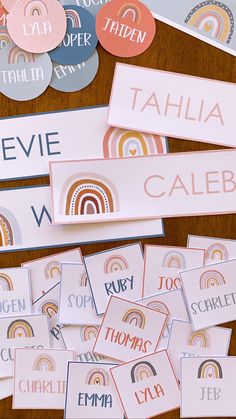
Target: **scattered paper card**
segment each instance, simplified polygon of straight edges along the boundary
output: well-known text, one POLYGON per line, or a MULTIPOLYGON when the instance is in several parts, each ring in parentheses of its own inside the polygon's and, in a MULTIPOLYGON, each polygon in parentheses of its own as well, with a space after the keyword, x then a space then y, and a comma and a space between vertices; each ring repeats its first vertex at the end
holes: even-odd
POLYGON ((225 239, 219 238, 200 236, 188 235, 188 242, 187 246, 193 248, 201 248, 205 249, 205 265, 207 265, 223 261, 223 260, 227 260, 236 258, 236 240, 225 239))
POLYGON ((232 378, 236 373, 236 357, 231 356, 229 357, 215 357, 181 358, 181 418, 202 417, 236 417, 235 392, 235 388, 232 382, 232 378))
POLYGON ((94 301, 88 281, 87 275, 83 264, 62 263, 62 271, 60 289, 60 307, 58 319, 59 324, 84 325, 100 325, 102 318, 97 315, 95 308, 94 301))
POLYGON ((186 299, 188 309, 194 331, 219 324, 236 320, 236 312, 235 308, 236 300, 236 289, 234 275, 236 264, 236 260, 231 260, 200 268, 187 271, 181 272, 181 280, 186 299))
POLYGON ((144 261, 143 260, 143 253, 141 243, 135 243, 129 245, 111 249, 84 257, 84 262, 95 303, 95 307, 98 315, 104 314, 110 297, 112 295, 119 295, 127 299, 135 301, 142 297, 142 282, 144 261))
POLYGON ((171 363, 168 355, 166 351, 161 351, 155 353, 124 364, 111 369, 111 373, 117 389, 125 414, 128 419, 149 418, 171 411, 178 408, 180 404, 180 393, 178 383, 171 363))
POLYGON ((95 417, 101 419, 123 419, 124 415, 109 370, 115 364, 102 363, 104 364, 92 363, 69 362, 67 381, 67 389, 65 411, 64 419, 90 418, 95 417))
POLYGON ((74 360, 74 351, 46 349, 48 350, 36 349, 15 349, 14 380, 13 409, 56 409, 63 410, 65 404, 66 382, 68 362, 74 360))
POLYGON ((93 350, 97 353, 122 361, 127 361, 138 358, 141 355, 151 353, 155 351, 157 347, 165 326, 167 319, 167 314, 115 296, 111 296, 110 300, 97 337, 93 350))
POLYGON ((180 358, 183 357, 210 356, 214 355, 217 356, 223 356, 228 355, 229 348, 232 331, 231 329, 220 327, 213 327, 195 332, 192 330, 191 323, 173 319, 172 325, 167 349, 177 376, 180 377, 180 358))
POLYGON ((30 280, 29 275, 29 270, 26 268, 10 268, 0 270, 0 318, 13 316, 17 316, 28 315, 32 313, 31 288, 30 280))
POLYGON ((179 272, 182 270, 198 267, 202 267, 204 264, 204 250, 200 249, 189 249, 181 247, 160 246, 154 245, 146 245, 144 253, 144 267, 143 290, 143 296, 149 296, 153 294, 176 289, 181 287, 180 277, 179 272))
POLYGON ((0 377, 0 400, 2 400, 11 396, 12 396, 13 392, 14 385, 13 380, 13 378, 7 378, 1 379, 0 377))
POLYGON ((49 328, 47 316, 43 315, 30 315, 32 316, 1 318, 0 321, 1 339, 0 356, 0 378, 10 377, 13 376, 13 370, 14 352, 15 348, 23 348, 28 347, 41 349, 42 348, 50 348, 50 341, 49 328))

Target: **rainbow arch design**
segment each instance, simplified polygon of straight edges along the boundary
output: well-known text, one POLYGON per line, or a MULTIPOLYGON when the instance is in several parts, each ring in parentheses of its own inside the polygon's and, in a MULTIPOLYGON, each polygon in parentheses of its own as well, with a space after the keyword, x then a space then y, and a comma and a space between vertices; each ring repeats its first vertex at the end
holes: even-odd
POLYGON ((141 329, 144 329, 146 320, 145 321, 145 316, 142 311, 135 308, 136 309, 131 309, 126 312, 121 320, 125 323, 133 324, 141 329))
POLYGON ((31 17, 35 16, 39 16, 48 15, 48 10, 47 6, 45 2, 41 0, 30 0, 26 5, 24 9, 24 16, 31 16, 31 17))
POLYGON ((81 22, 80 17, 77 11, 76 11, 72 9, 67 9, 65 10, 67 21, 68 23, 69 21, 71 26, 74 30, 75 29, 81 28, 81 22))
POLYGON ((144 361, 140 361, 133 366, 130 373, 131 375, 131 379, 132 383, 138 382, 157 375, 156 371, 152 364, 150 362, 144 361))
POLYGON ((208 270, 203 273, 200 278, 200 289, 206 289, 211 287, 220 286, 226 284, 226 282, 224 276, 219 272, 215 270, 208 270))
POLYGON ((119 210, 118 196, 116 190, 114 186, 111 182, 104 178, 99 179, 99 175, 92 175, 86 176, 85 176, 77 180, 70 186, 68 191, 66 195, 65 210, 66 215, 86 215, 95 214, 110 213, 115 212, 119 210))
POLYGON ((104 273, 107 274, 114 272, 126 270, 130 267, 129 266, 127 260, 121 255, 113 255, 106 259, 105 263, 104 264, 104 273))
POLYGON ((44 302, 41 307, 41 311, 42 313, 47 315, 50 318, 54 317, 58 312, 58 305, 56 301, 49 300, 49 301, 44 302))
POLYGON ((190 12, 186 18, 185 23, 193 28, 198 30, 211 37, 216 39, 225 44, 229 44, 232 38, 234 31, 234 17, 232 12, 230 8, 223 3, 219 1, 213 0, 208 0, 200 3, 195 6, 190 12))
POLYGON ((1 28, 0 31, 0 49, 1 49, 8 45, 12 43, 12 41, 8 33, 7 29, 3 28, 1 28))
POLYGON ((169 309, 168 308, 163 302, 155 300, 154 300, 150 302, 145 306, 151 308, 159 312, 165 313, 165 314, 169 315, 170 313, 169 309))
POLYGON ((100 368, 95 368, 91 370, 90 370, 87 375, 85 381, 86 384, 91 385, 109 386, 110 382, 109 376, 108 372, 104 369, 100 368))
POLYGON ((29 338, 34 337, 34 332, 32 327, 28 321, 22 319, 18 319, 11 322, 11 323, 8 328, 7 333, 7 337, 8 339, 19 338, 29 338))
POLYGON ((50 355, 46 354, 41 354, 43 355, 39 355, 34 361, 33 366, 33 370, 42 371, 48 371, 52 372, 56 370, 56 365, 55 361, 50 355))
POLYGON ((223 377, 222 368, 219 362, 215 360, 211 359, 204 361, 200 364, 198 371, 198 378, 201 379, 222 379, 223 377))
POLYGON ((46 280, 47 279, 51 279, 62 276, 61 275, 61 263, 57 261, 50 261, 46 266, 44 271, 46 280))
POLYGON ((22 241, 21 233, 16 219, 14 215, 8 210, 4 208, 0 207, 0 247, 8 246, 12 246, 16 244, 20 244, 22 241))
POLYGON ((152 155, 163 154, 164 150, 162 140, 160 136, 150 134, 146 133, 142 133, 137 131, 131 131, 119 128, 109 127, 104 137, 103 144, 103 152, 105 158, 110 158, 131 157, 152 155))
POLYGON ((95 326, 85 326, 81 328, 81 330, 80 334, 82 342, 88 342, 86 341, 92 340, 96 338, 98 334, 99 328, 95 326))
POLYGON ((208 259, 220 261, 223 260, 227 260, 229 259, 228 252, 225 246, 220 243, 215 243, 208 247, 208 248, 206 251, 206 258, 208 259))
POLYGON ((80 277, 79 284, 81 286, 87 286, 88 284, 88 280, 87 273, 85 272, 83 272, 80 277))
POLYGON ((210 338, 209 334, 205 331, 197 331, 199 332, 194 332, 189 335, 187 339, 187 345, 196 347, 205 348, 210 348, 210 338))
POLYGON ((127 3, 124 3, 126 4, 122 5, 117 14, 120 17, 124 19, 124 18, 128 18, 132 20, 133 23, 140 24, 141 20, 141 12, 138 6, 137 6, 131 2, 127 3))
POLYGON ((3 291, 13 291, 13 283, 9 275, 0 272, 0 289, 3 291))
POLYGON ((184 269, 186 268, 186 264, 184 256, 179 252, 175 251, 169 251, 171 252, 167 252, 163 259, 162 265, 163 267, 179 269, 184 269))
POLYGON ((8 57, 8 64, 16 64, 20 62, 21 60, 25 62, 23 63, 31 63, 35 62, 34 54, 24 51, 18 47, 17 46, 13 46, 10 50, 8 57))

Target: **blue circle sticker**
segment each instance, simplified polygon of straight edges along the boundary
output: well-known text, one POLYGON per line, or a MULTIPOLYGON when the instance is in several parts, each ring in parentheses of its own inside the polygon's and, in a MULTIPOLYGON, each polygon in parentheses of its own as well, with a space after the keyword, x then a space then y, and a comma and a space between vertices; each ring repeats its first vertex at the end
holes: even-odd
POLYGON ((83 7, 95 16, 97 16, 96 15, 102 6, 103 6, 111 0, 59 0, 62 5, 75 5, 83 7))
POLYGON ((67 22, 67 30, 64 38, 57 48, 49 52, 51 59, 55 62, 64 65, 74 65, 79 64, 87 60, 91 56, 95 49, 98 41, 95 26, 95 19, 93 15, 85 9, 81 7, 70 5, 72 6, 63 6, 66 14, 67 22))

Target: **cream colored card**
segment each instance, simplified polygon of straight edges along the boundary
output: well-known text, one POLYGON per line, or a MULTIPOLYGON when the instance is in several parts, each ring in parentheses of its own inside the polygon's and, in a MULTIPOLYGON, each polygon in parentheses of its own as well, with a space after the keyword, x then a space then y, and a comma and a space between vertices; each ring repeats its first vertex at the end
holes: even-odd
POLYGON ((205 249, 205 265, 208 265, 223 261, 224 260, 228 260, 236 258, 236 240, 227 239, 210 237, 202 236, 188 235, 188 241, 187 246, 193 248, 201 248, 205 249))
POLYGON ((22 316, 32 314, 31 282, 30 284, 29 270, 26 268, 10 268, 6 269, 0 269, 0 318, 14 316, 22 316))

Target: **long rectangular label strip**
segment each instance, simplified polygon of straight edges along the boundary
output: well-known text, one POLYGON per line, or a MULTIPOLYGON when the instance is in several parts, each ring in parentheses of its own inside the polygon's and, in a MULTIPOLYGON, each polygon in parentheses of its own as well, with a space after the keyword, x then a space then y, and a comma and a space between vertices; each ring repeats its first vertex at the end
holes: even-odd
POLYGON ((114 223, 78 226, 53 226, 51 223, 51 214, 50 191, 49 186, 30 187, 5 190, 0 190, 0 253, 10 251, 47 247, 52 247, 110 240, 126 239, 135 237, 156 236, 163 235, 163 226, 161 220, 147 220, 144 224, 142 221, 114 223))
POLYGON ((236 141, 234 132, 235 120, 235 113, 232 98, 236 93, 236 84, 195 77, 118 63, 116 67, 111 94, 108 121, 109 125, 131 129, 179 138, 189 139, 228 146, 235 147, 236 141))
POLYGON ((53 199, 54 224, 131 220, 149 218, 232 213, 236 212, 236 150, 228 149, 203 152, 177 153, 155 156, 106 160, 98 160, 55 162, 50 163, 51 188, 53 199))

